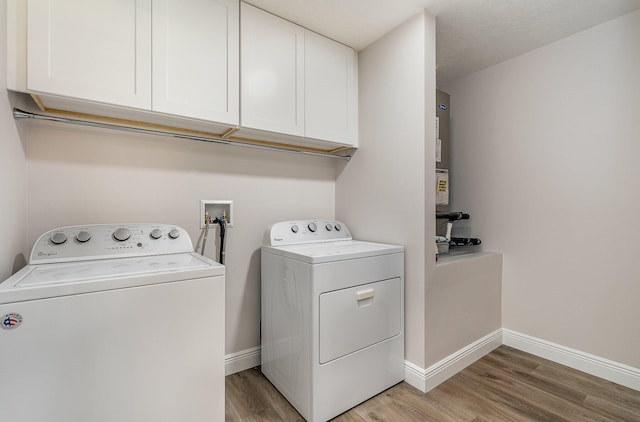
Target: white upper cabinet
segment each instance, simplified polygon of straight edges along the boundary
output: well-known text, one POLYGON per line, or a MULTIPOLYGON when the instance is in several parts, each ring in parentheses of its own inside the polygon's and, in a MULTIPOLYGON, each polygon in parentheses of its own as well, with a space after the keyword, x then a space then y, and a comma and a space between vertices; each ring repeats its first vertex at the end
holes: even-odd
POLYGON ((239 0, 7 0, 7 89, 36 95, 39 107, 50 111, 73 112, 205 132, 211 136, 244 142, 302 147, 311 151, 332 152, 343 147, 357 146, 357 53, 352 49, 239 0))
POLYGON ((29 91, 51 94, 93 101, 147 109, 151 108, 151 0, 120 0, 116 1, 94 0, 75 1, 71 0, 28 0, 27 37, 28 42, 27 63, 27 87, 29 91))
MULTIPOLYGON (((107 106, 125 107, 235 126, 239 124, 239 0, 29 0, 27 7, 27 65, 26 90, 40 95, 45 106, 119 117, 131 118, 126 111, 107 106)), ((151 116, 149 120, 162 121, 151 116)), ((146 119, 143 114, 135 118, 146 119)))
POLYGON ((239 120, 239 0, 153 0, 153 111, 237 125, 239 120))
POLYGON ((304 28, 242 2, 241 12, 241 127, 264 130, 298 136, 304 136, 304 28))
MULTIPOLYGON (((346 145, 357 145, 357 78, 356 55, 354 50, 252 6, 243 3, 241 7, 241 129, 263 130, 346 145)), ((259 136, 252 130, 249 135, 259 136)), ((276 140, 272 135, 269 140, 276 140)))
POLYGON ((306 31, 305 36, 305 137, 326 140, 353 145, 357 144, 357 81, 356 54, 354 50, 310 31, 306 31))

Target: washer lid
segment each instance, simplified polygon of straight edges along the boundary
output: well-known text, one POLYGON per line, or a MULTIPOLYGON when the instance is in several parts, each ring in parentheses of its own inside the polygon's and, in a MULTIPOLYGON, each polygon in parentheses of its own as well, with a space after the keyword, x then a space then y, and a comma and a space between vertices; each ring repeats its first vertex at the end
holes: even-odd
POLYGON ((353 240, 342 241, 292 245, 275 247, 263 246, 264 251, 313 264, 369 257, 404 252, 403 246, 376 243, 353 240))
POLYGON ((225 266, 195 253, 186 253, 99 260, 63 263, 28 265, 8 279, 0 284, 0 304, 11 302, 92 292, 186 280, 206 277, 221 276, 225 274, 225 266))

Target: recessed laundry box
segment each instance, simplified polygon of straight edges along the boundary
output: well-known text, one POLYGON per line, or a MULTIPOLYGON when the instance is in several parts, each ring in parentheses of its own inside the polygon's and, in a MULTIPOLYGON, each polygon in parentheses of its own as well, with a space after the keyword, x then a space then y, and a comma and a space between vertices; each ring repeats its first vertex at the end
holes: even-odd
POLYGON ((275 224, 268 229, 262 251, 262 372, 304 418, 311 422, 325 421, 334 417, 404 379, 404 248, 399 246, 353 240, 348 227, 337 221, 290 221, 275 224))

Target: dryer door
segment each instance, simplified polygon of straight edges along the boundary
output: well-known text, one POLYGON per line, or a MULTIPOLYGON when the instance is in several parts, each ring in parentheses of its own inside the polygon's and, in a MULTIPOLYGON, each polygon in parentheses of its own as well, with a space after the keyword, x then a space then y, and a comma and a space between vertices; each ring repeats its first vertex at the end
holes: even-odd
POLYGON ((320 365, 338 358, 401 334, 402 303, 402 287, 400 277, 320 294, 319 333, 320 365))

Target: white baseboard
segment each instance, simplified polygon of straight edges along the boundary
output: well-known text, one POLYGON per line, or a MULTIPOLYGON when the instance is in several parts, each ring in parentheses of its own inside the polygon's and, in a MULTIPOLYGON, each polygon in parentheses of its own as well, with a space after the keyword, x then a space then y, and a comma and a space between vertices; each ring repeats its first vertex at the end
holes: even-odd
POLYGON ((523 334, 507 329, 503 329, 503 344, 549 360, 610 381, 640 391, 640 369, 635 368, 616 362, 563 346, 544 340, 523 334))
MULTIPOLYGON (((499 329, 452 354, 433 365, 425 369, 405 360, 405 381, 423 392, 427 392, 490 352, 503 344, 552 361, 622 385, 640 392, 640 369, 636 368, 530 336, 506 329, 499 329)), ((228 375, 258 366, 261 361, 261 348, 258 346, 225 356, 225 374, 228 375)))
MULTIPOLYGON (((428 391, 488 353, 502 344, 501 330, 491 333, 451 355, 425 370, 405 360, 405 381, 424 392, 428 391)), ((225 360, 225 376, 258 366, 261 362, 261 348, 257 346, 249 349, 226 355, 225 360)))
POLYGON ((234 353, 225 356, 225 376, 246 370, 260 365, 261 361, 261 347, 257 346, 249 349, 234 353))
POLYGON ((474 362, 495 349, 502 344, 502 330, 499 329, 448 356, 430 367, 423 369, 411 362, 405 361, 405 381, 423 392, 427 392, 434 388, 474 362))

